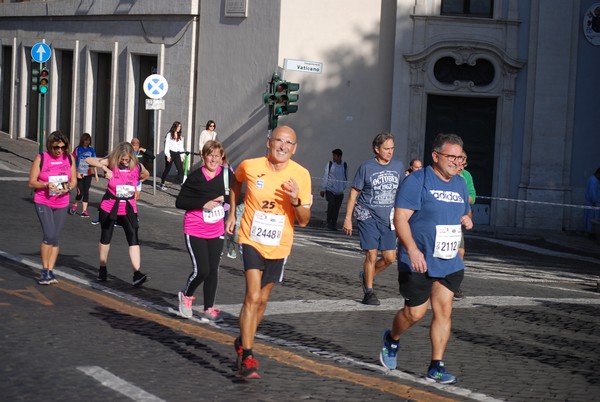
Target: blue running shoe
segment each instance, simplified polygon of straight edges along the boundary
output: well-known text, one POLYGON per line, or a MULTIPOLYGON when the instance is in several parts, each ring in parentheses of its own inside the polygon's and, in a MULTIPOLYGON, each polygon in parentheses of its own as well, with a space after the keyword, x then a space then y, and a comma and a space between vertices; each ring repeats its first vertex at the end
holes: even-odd
POLYGON ((397 365, 397 354, 399 347, 399 342, 394 343, 387 340, 391 330, 385 330, 383 335, 381 352, 380 353, 380 361, 383 366, 391 370, 396 369, 397 365))
POLYGON ((58 282, 58 281, 55 276, 53 272, 54 271, 48 270, 48 284, 57 284, 58 282))
POLYGON ((441 384, 453 384, 457 382, 457 378, 453 375, 449 374, 446 370, 443 361, 439 361, 435 367, 431 367, 428 369, 427 378, 435 381, 441 384))
POLYGON ((38 279, 38 283, 41 285, 49 285, 50 283, 49 270, 47 269, 42 269, 40 272, 40 278, 38 279))

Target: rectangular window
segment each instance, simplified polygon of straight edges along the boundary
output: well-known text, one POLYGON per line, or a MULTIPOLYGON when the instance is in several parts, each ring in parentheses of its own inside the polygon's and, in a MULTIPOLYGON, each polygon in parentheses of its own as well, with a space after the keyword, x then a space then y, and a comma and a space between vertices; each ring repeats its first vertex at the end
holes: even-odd
POLYGON ((447 15, 471 17, 489 18, 493 18, 493 0, 442 0, 441 15, 447 15))

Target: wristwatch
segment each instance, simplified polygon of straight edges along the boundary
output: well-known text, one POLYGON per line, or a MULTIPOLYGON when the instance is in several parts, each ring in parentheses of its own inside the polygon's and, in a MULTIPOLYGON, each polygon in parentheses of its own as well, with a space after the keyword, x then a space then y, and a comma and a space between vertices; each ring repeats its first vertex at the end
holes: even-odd
POLYGON ((301 202, 300 198, 296 199, 298 200, 297 204, 292 204, 293 207, 297 207, 301 206, 301 202))

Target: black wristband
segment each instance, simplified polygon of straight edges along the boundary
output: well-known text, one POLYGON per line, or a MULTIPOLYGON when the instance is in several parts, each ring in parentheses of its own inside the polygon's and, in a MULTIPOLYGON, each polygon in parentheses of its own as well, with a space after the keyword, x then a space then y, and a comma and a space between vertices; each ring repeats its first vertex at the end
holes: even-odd
POLYGON ((292 204, 293 207, 297 207, 301 206, 301 202, 300 198, 296 199, 298 200, 297 204, 292 204))

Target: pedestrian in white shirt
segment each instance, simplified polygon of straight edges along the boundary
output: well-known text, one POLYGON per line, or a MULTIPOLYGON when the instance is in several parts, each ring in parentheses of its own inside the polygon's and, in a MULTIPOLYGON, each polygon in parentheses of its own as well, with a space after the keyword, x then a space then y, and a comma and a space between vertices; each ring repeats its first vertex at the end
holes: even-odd
POLYGON ((164 148, 165 158, 165 167, 161 177, 161 183, 158 187, 162 190, 166 190, 165 182, 166 178, 170 171, 171 167, 174 163, 177 170, 177 182, 181 185, 183 181, 183 175, 184 171, 182 163, 185 157, 184 143, 182 133, 181 135, 182 127, 180 121, 175 121, 169 131, 166 135, 164 148))
POLYGON ((208 140, 217 141, 216 123, 212 120, 208 120, 205 127, 205 130, 202 131, 199 138, 199 151, 202 155, 204 145, 208 140))

